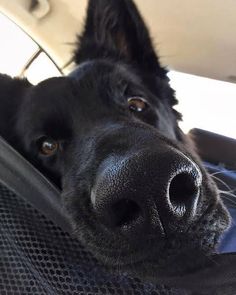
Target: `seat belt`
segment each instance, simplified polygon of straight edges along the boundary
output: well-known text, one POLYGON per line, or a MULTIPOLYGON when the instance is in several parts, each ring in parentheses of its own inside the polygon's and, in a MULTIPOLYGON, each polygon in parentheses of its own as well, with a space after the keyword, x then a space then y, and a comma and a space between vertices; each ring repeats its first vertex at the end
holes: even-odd
POLYGON ((22 198, 43 214, 50 220, 70 234, 72 230, 69 221, 60 204, 60 191, 53 185, 32 165, 15 150, 0 136, 0 182, 8 188, 18 196, 22 198))
MULTIPOLYGON (((60 199, 60 192, 36 169, 8 144, 0 136, 0 182, 24 199, 57 225, 61 227, 66 232, 71 233, 72 231, 68 218, 61 208, 60 199)), ((226 293, 223 291, 219 294, 225 295, 228 294, 232 295, 236 294, 236 257, 236 253, 228 253, 226 254, 216 254, 205 259, 206 261, 199 269, 181 276, 165 276, 161 274, 157 274, 157 281, 154 283, 163 284, 171 287, 183 289, 200 292, 208 292, 205 294, 209 294, 209 291, 220 290, 225 290, 230 288, 235 291, 234 293, 226 293)))

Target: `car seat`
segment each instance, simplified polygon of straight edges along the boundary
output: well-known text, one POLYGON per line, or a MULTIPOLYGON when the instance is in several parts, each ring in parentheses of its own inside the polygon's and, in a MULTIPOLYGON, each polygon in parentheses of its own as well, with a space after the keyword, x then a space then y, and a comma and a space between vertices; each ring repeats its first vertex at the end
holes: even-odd
MULTIPOLYGON (((82 294, 86 295, 99 294, 131 294, 172 295, 203 294, 201 293, 190 293, 181 289, 167 287, 161 284, 143 283, 139 279, 131 277, 125 273, 118 275, 108 273, 103 265, 98 262, 87 249, 86 249, 75 239, 66 215, 63 211, 60 201, 60 192, 38 171, 0 137, 0 291, 0 295, 37 294, 82 294)), ((235 250, 235 243, 232 247, 232 239, 236 239, 233 229, 226 234, 222 243, 222 250, 231 249, 235 250)), ((232 284, 232 277, 236 277, 235 266, 233 272, 227 272, 227 279, 230 273, 229 284, 223 293, 209 292, 205 294, 235 294, 236 286, 232 284)), ((230 185, 235 184, 235 180, 229 175, 225 175, 230 185)), ((170 285, 175 286, 175 281, 170 281, 170 285)), ((208 169, 218 169, 215 165, 208 169)), ((235 265, 235 260, 231 262, 235 265)))

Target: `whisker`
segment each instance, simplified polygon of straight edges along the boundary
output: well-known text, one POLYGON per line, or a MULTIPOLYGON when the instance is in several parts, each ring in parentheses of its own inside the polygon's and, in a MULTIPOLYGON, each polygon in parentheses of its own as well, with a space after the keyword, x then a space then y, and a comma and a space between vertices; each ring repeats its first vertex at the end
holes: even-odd
POLYGON ((214 175, 211 174, 212 178, 214 179, 223 185, 230 191, 231 191, 231 189, 229 185, 225 183, 222 179, 219 178, 214 175))
POLYGON ((222 195, 222 198, 228 201, 232 204, 234 205, 235 208, 236 206, 236 201, 232 200, 233 199, 225 195, 222 195))
POLYGON ((213 175, 218 174, 225 174, 225 172, 226 171, 232 173, 236 173, 236 170, 228 169, 225 170, 225 171, 216 171, 212 173, 213 175))
POLYGON ((236 199, 236 195, 234 194, 235 190, 228 191, 220 190, 219 191, 220 193, 226 195, 227 195, 236 199))
MULTIPOLYGON (((232 197, 230 196, 226 196, 228 195, 223 193, 221 197, 223 197, 221 198, 225 200, 234 208, 236 208, 236 200, 232 200, 232 197)), ((235 195, 232 196, 235 197, 235 195)), ((232 223, 235 224, 235 222, 232 223)))
POLYGON ((222 172, 221 171, 217 171, 209 174, 212 176, 216 176, 214 175, 222 174, 222 172))

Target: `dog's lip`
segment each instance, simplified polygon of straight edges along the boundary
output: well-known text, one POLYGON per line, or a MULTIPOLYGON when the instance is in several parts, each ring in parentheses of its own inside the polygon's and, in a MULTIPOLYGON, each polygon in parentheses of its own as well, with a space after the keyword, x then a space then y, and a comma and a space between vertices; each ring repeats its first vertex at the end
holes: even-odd
MULTIPOLYGON (((130 252, 128 247, 118 247, 119 251, 115 252, 114 248, 104 247, 104 245, 99 245, 96 240, 94 240, 93 230, 90 232, 92 241, 92 244, 90 239, 90 250, 95 256, 99 260, 105 265, 109 268, 119 269, 125 272, 130 272, 134 273, 136 269, 140 273, 146 269, 150 269, 150 273, 160 273, 167 276, 171 275, 170 270, 175 267, 179 268, 178 269, 178 273, 184 274, 188 273, 188 268, 186 268, 185 264, 181 262, 177 263, 178 259, 175 257, 181 257, 177 253, 173 253, 173 257, 169 262, 166 270, 163 263, 159 261, 163 259, 160 258, 163 247, 159 247, 160 240, 157 241, 157 237, 150 238, 148 241, 150 247, 148 248, 145 242, 146 247, 138 250, 130 252), (93 251, 94 248, 97 251, 93 251)), ((201 221, 204 217, 210 213, 215 210, 219 202, 216 199, 215 202, 211 202, 206 206, 204 211, 194 222, 195 225, 202 222, 201 221)), ((96 223, 96 229, 100 231, 104 234, 109 234, 100 224, 96 223)), ((88 206, 88 212, 92 209, 88 206)), ((191 267, 194 268, 198 266, 194 265, 191 267)))
MULTIPOLYGON (((196 251, 196 253, 189 251, 187 254, 183 252, 176 255, 170 258, 168 262, 160 263, 160 261, 148 260, 144 262, 145 267, 152 273, 155 275, 154 278, 155 280, 158 276, 168 278, 179 276, 177 277, 183 277, 188 274, 197 272, 198 270, 203 268, 206 264, 213 261, 212 258, 216 254, 214 250, 210 250, 207 254, 201 251, 196 251), (192 259, 193 255, 195 259, 192 259)), ((137 263, 136 267, 138 268, 141 266, 137 263)), ((139 270, 142 271, 142 269, 139 270)))
POLYGON ((113 249, 109 248, 101 248, 99 252, 99 255, 101 259, 107 261, 105 262, 114 261, 118 257, 122 258, 119 262, 118 264, 126 265, 130 265, 136 263, 142 262, 147 260, 152 256, 156 256, 159 252, 163 245, 163 244, 158 243, 157 245, 156 241, 152 241, 154 242, 149 241, 150 246, 148 249, 147 247, 140 249, 132 251, 128 250, 128 248, 122 249, 124 250, 119 249, 118 251, 114 251, 113 249))
POLYGON ((145 241, 143 248, 133 248, 130 244, 123 247, 110 248, 108 247, 100 246, 96 242, 90 243, 90 250, 96 258, 104 264, 109 267, 121 266, 124 267, 124 270, 134 265, 138 264, 142 265, 145 261, 151 261, 155 257, 159 257, 161 250, 164 246, 165 242, 164 240, 160 243, 155 237, 145 241), (147 244, 149 245, 147 248, 147 244))
MULTIPOLYGON (((115 263, 107 263, 106 266, 114 271, 116 269, 122 272, 131 274, 132 276, 139 277, 142 281, 142 279, 147 280, 154 283, 158 283, 157 280, 158 276, 165 278, 169 278, 177 276, 180 277, 184 276, 190 273, 193 273, 199 269, 209 260, 212 253, 204 254, 199 252, 195 259, 188 259, 186 264, 186 257, 185 253, 179 253, 175 255, 169 260, 168 265, 165 265, 164 260, 162 264, 153 254, 153 257, 146 257, 142 259, 121 261, 117 259, 115 263)), ((192 258, 192 253, 190 250, 189 254, 192 258)))
MULTIPOLYGON (((164 274, 171 275, 171 271, 172 267, 178 268, 178 273, 185 274, 190 269, 198 267, 198 263, 191 261, 187 264, 189 264, 187 269, 185 263, 181 263, 186 259, 186 248, 182 251, 176 251, 176 253, 167 254, 161 255, 167 251, 165 251, 166 245, 164 244, 161 245, 155 241, 151 244, 151 240, 150 242, 151 247, 147 247, 143 248, 138 251, 128 252, 127 249, 122 251, 115 251, 108 248, 101 248, 100 251, 96 255, 99 260, 109 267, 122 267, 124 271, 139 269, 141 272, 143 268, 152 268, 156 271, 159 271, 164 274)), ((210 254, 203 254, 203 249, 196 250, 196 257, 199 257, 199 262, 201 257, 205 257, 210 254)), ((187 252, 191 256, 193 252, 190 248, 187 252)))
MULTIPOLYGON (((195 259, 195 261, 189 261, 187 266, 185 262, 186 260, 186 247, 183 253, 179 252, 169 255, 167 262, 166 257, 161 255, 162 252, 165 248, 165 240, 163 240, 164 244, 160 245, 160 241, 157 242, 156 237, 148 240, 150 247, 145 247, 136 252, 129 252, 125 249, 116 252, 110 248, 101 248, 98 258, 106 263, 107 267, 118 267, 122 269, 126 272, 134 272, 137 270, 140 274, 145 269, 150 269, 150 273, 156 274, 159 273, 165 276, 169 276, 173 275, 172 269, 177 269, 178 275, 185 275, 190 271, 198 268, 203 260, 207 258, 211 254, 213 254, 213 249, 208 249, 206 254, 203 249, 198 249, 196 252, 196 257, 200 257, 195 259)), ((198 222, 210 211, 214 211, 214 210, 218 203, 214 204, 209 204, 205 213, 199 218, 198 222)), ((191 254, 193 253, 190 248, 187 252, 191 254)))

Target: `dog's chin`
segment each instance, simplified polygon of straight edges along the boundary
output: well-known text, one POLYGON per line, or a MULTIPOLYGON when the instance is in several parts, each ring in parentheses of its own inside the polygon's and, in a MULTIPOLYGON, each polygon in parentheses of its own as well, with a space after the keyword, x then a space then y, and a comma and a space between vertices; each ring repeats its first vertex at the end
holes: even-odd
MULTIPOLYGON (((67 199, 67 209, 74 227, 74 234, 85 246, 93 255, 101 263, 111 272, 116 273, 127 273, 146 281, 154 281, 159 276, 168 276, 185 274, 200 267, 207 257, 216 252, 216 248, 221 235, 229 225, 229 216, 223 204, 218 198, 210 203, 204 205, 204 212, 201 207, 201 213, 197 218, 185 232, 174 230, 166 236, 161 236, 152 232, 152 236, 145 233, 140 238, 138 242, 126 241, 122 235, 107 229, 94 219, 89 206, 85 201, 81 202, 82 197, 77 199, 74 194, 67 199)), ((84 200, 87 200, 87 195, 85 194, 84 200)))
POLYGON ((143 281, 146 281, 154 283, 158 283, 158 277, 171 277, 177 275, 181 276, 187 274, 196 270, 200 268, 205 264, 207 257, 215 252, 211 249, 207 254, 198 249, 188 249, 188 251, 183 251, 167 257, 159 254, 163 251, 159 249, 159 251, 151 251, 152 253, 148 255, 143 254, 142 256, 137 257, 132 256, 127 256, 125 260, 118 257, 114 258, 102 257, 98 257, 103 263, 109 271, 115 274, 127 274, 133 277, 136 277, 143 281))
POLYGON ((221 233, 228 227, 229 219, 223 205, 219 202, 218 204, 213 206, 210 211, 207 210, 198 223, 193 225, 189 232, 181 233, 172 233, 167 240, 165 237, 152 237, 144 241, 138 246, 133 246, 127 243, 122 244, 122 240, 117 238, 116 243, 109 248, 95 243, 88 243, 88 240, 84 241, 96 258, 112 272, 127 273, 140 279, 154 282, 158 275, 169 277, 177 274, 183 275, 197 269, 203 265, 208 257, 215 253, 221 233), (211 223, 214 217, 214 224, 211 223))

